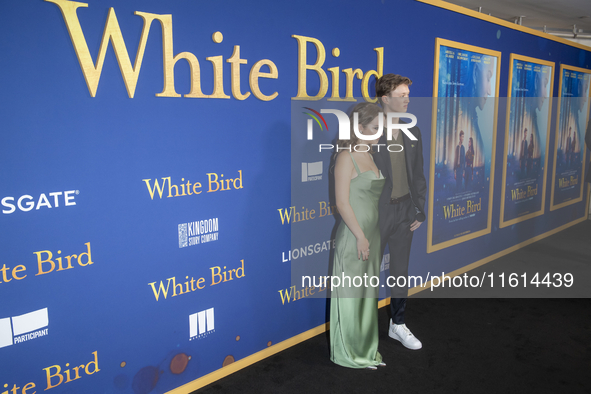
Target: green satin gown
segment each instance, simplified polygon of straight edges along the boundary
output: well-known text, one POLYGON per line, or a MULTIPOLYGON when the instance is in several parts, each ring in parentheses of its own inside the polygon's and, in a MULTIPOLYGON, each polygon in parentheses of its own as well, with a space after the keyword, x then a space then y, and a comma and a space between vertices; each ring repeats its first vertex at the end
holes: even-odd
POLYGON ((358 176, 351 180, 349 200, 358 222, 369 242, 370 254, 368 260, 357 259, 356 237, 342 220, 337 230, 332 276, 345 277, 345 285, 334 289, 331 295, 330 326, 330 342, 331 360, 342 366, 352 368, 364 368, 377 365, 383 360, 378 351, 378 287, 370 287, 371 276, 379 277, 381 256, 380 235, 378 224, 378 203, 385 181, 380 172, 378 178, 373 170, 360 172, 356 162, 351 155, 358 176), (355 282, 354 277, 364 278, 367 274, 367 287, 363 284, 358 288, 359 278, 355 282), (351 287, 349 287, 347 276, 351 278, 351 287))

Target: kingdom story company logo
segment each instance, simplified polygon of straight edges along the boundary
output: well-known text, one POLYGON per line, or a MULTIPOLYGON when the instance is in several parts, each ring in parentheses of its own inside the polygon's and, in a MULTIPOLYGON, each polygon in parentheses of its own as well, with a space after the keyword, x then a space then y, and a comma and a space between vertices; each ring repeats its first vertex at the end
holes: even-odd
POLYGON ((186 223, 182 223, 178 225, 178 230, 179 248, 197 245, 218 240, 219 236, 219 232, 218 217, 204 220, 194 221, 186 223))

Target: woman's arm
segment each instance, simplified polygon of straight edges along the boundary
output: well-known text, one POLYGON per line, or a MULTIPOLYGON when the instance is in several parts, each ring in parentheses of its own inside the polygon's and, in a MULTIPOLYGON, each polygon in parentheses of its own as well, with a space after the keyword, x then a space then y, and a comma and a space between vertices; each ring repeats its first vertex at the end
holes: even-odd
POLYGON ((338 211, 348 227, 356 238, 357 242, 358 259, 362 258, 366 260, 369 254, 369 243, 359 225, 349 201, 349 191, 351 178, 355 169, 351 158, 349 152, 341 152, 337 157, 335 167, 335 185, 336 203, 338 211))

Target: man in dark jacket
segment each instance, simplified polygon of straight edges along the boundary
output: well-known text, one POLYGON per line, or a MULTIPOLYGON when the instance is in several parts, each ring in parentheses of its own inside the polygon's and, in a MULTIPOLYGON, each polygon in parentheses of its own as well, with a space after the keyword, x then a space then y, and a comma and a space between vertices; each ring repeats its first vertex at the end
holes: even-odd
MULTIPOLYGON (((379 141, 382 147, 374 156, 376 164, 381 171, 386 180, 379 202, 379 221, 382 245, 382 256, 386 245, 390 248, 390 277, 400 278, 399 284, 405 283, 403 287, 396 286, 391 288, 391 300, 390 304, 392 317, 389 328, 389 336, 399 341, 409 349, 420 349, 422 344, 405 325, 404 318, 408 288, 408 267, 413 233, 425 219, 424 205, 427 187, 423 171, 422 137, 419 128, 415 126, 407 129, 413 138, 398 129, 392 131, 392 140, 387 140, 384 134, 379 141)), ((409 87, 413 82, 408 78, 393 74, 385 74, 376 83, 376 95, 386 114, 405 113, 409 102, 409 87)), ((393 118, 391 123, 404 123, 397 118, 393 118)))

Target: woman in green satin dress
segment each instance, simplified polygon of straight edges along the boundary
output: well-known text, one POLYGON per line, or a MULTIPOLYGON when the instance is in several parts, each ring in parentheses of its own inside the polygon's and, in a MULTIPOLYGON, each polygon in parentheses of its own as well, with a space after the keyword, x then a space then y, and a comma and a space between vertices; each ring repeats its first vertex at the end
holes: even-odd
POLYGON ((330 342, 331 360, 339 365, 352 368, 365 368, 374 369, 378 366, 385 366, 378 351, 378 324, 377 309, 380 266, 380 235, 378 225, 378 203, 385 181, 374 162, 371 151, 366 146, 377 143, 378 139, 362 140, 354 134, 354 125, 364 135, 374 135, 380 130, 383 120, 380 107, 371 103, 361 103, 352 110, 359 115, 357 121, 351 115, 351 140, 340 140, 335 167, 335 187, 337 207, 342 219, 337 231, 332 275, 339 277, 342 281, 340 286, 333 289, 331 295, 330 326, 330 342), (352 147, 350 153, 347 147, 352 147), (351 278, 350 285, 347 277, 351 278))

